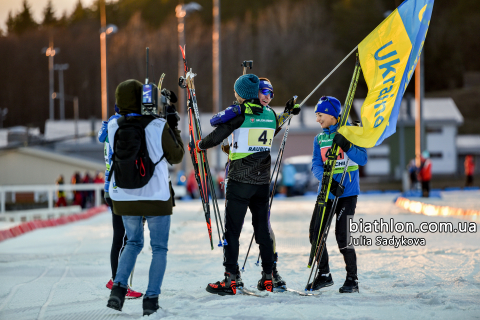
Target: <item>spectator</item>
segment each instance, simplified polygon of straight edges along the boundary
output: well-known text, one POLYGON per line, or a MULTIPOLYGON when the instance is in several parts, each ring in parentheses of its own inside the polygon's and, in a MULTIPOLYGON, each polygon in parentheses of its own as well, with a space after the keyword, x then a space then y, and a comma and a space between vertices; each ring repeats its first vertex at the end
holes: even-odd
POLYGON ((429 152, 426 150, 422 152, 421 159, 421 163, 419 168, 418 169, 418 177, 421 183, 422 189, 422 197, 429 197, 430 187, 430 182, 432 174, 431 175, 431 170, 432 164, 431 166, 430 156, 429 152))
POLYGON ((217 172, 216 176, 216 180, 217 184, 216 185, 218 188, 218 192, 216 193, 220 199, 223 199, 225 195, 225 171, 221 170, 217 172))
POLYGON ((407 166, 408 174, 409 172, 410 182, 410 189, 414 190, 418 189, 416 187, 418 181, 417 178, 417 170, 415 162, 415 159, 411 159, 411 160, 407 166))
MULTIPOLYGON (((82 208, 88 208, 92 206, 93 200, 93 196, 94 192, 91 190, 85 190, 83 191, 82 208)), ((82 182, 85 184, 88 184, 93 182, 93 180, 90 176, 89 171, 85 172, 85 175, 82 182)))
MULTIPOLYGON (((58 191, 57 189, 57 201, 54 207, 67 206, 66 200, 65 197, 65 191, 59 189, 58 191)), ((64 185, 64 179, 63 175, 60 175, 56 181, 56 184, 59 185, 64 185)))
POLYGON ((97 172, 93 181, 93 183, 97 183, 102 184, 104 183, 104 176, 102 172, 97 172))
POLYGON ((195 177, 195 173, 193 169, 192 169, 188 177, 186 186, 187 192, 193 200, 194 199, 196 198, 196 196, 198 188, 197 182, 195 177))
MULTIPOLYGON (((98 172, 97 170, 95 177, 93 181, 93 183, 98 184, 104 184, 105 180, 104 178, 104 174, 102 172, 98 172)), ((104 199, 104 191, 102 188, 101 193, 101 199, 104 199)))
POLYGON ((465 166, 466 183, 466 187, 471 186, 473 186, 473 179, 475 168, 475 160, 473 156, 474 155, 467 155, 465 158, 464 166, 465 166))
MULTIPOLYGON (((79 191, 73 190, 73 204, 76 205, 82 206, 83 196, 81 191, 79 191)), ((73 176, 72 175, 71 184, 73 185, 82 183, 82 180, 79 172, 75 172, 73 176)))

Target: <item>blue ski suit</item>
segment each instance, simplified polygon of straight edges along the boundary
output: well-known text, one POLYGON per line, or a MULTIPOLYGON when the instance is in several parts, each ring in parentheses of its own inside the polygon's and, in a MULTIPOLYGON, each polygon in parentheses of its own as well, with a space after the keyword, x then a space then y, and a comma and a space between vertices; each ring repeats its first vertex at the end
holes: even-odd
MULTIPOLYGON (((365 148, 359 147, 352 144, 351 148, 345 153, 350 159, 349 168, 343 183, 345 189, 343 195, 339 198, 343 198, 360 194, 359 179, 359 174, 358 165, 363 166, 367 163, 367 153, 365 148), (352 161, 356 163, 358 166, 352 166, 352 161)), ((326 128, 314 138, 313 144, 312 173, 321 183, 324 169, 323 165, 326 151, 331 147, 333 137, 338 128, 338 123, 327 128, 326 128)), ((333 176, 334 181, 340 182, 342 173, 338 173, 333 176)), ((334 197, 331 192, 329 195, 329 199, 333 199, 334 197)), ((318 193, 320 193, 321 187, 319 184, 318 193)))

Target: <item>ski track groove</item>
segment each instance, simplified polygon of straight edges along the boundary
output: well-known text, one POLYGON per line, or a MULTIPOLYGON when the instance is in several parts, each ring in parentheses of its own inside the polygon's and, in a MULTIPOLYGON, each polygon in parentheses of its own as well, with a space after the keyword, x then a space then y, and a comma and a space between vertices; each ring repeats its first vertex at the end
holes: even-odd
MULTIPOLYGON (((180 203, 179 209, 185 215, 172 221, 169 261, 162 294, 162 314, 149 318, 188 319, 234 319, 238 320, 259 319, 354 319, 358 320, 377 319, 420 319, 433 317, 437 319, 478 319, 480 288, 480 251, 473 241, 453 236, 452 243, 435 242, 440 238, 430 234, 425 248, 401 247, 397 249, 388 248, 359 247, 359 265, 362 269, 360 294, 345 297, 337 291, 344 279, 344 268, 342 256, 337 250, 333 237, 329 243, 331 266, 336 286, 321 292, 320 298, 277 293, 263 299, 247 296, 220 298, 204 292, 204 282, 197 280, 221 271, 221 254, 217 251, 207 257, 213 261, 206 261, 205 255, 211 251, 204 249, 205 236, 203 211, 198 210, 199 203, 180 203), (173 289, 178 280, 194 275, 192 287, 189 291, 173 289), (199 270, 192 270, 185 265, 192 262, 198 264, 199 270), (196 247, 187 250, 183 245, 193 241, 196 247), (200 230, 202 235, 195 235, 200 230)), ((5 266, 22 267, 16 257, 24 253, 23 260, 32 260, 24 266, 41 262, 36 267, 37 278, 14 285, 0 301, 0 319, 46 319, 51 320, 98 319, 102 320, 139 319, 142 314, 141 300, 126 301, 122 313, 106 308, 107 294, 102 278, 109 274, 107 248, 110 243, 110 234, 101 235, 111 231, 110 221, 106 215, 81 224, 81 228, 67 229, 58 235, 64 239, 53 245, 53 237, 43 244, 39 239, 39 247, 48 246, 37 254, 36 248, 30 249, 22 243, 22 238, 15 239, 19 251, 6 250, 5 266), (22 285, 37 282, 29 290, 40 286, 44 287, 38 304, 20 303, 15 299, 25 290, 22 285), (92 230, 96 225, 99 232, 92 237, 92 230), (54 275, 54 279, 48 281, 44 279, 54 275)), ((293 227, 287 214, 298 215, 299 223, 311 216, 310 203, 304 213, 300 210, 301 202, 288 203, 281 201, 278 214, 273 216, 274 230, 279 230, 279 249, 282 254, 280 272, 292 287, 302 292, 308 276, 304 262, 307 258, 304 233, 288 231, 293 227)), ((247 262, 244 282, 256 283, 260 268, 253 265, 258 255, 258 249, 247 262)), ((139 287, 146 287, 149 261, 143 255, 138 265, 139 276, 143 274, 139 287)), ((252 233, 245 229, 241 241, 239 263, 243 261, 252 233)), ((144 251, 151 255, 146 229, 144 251)), ((423 220, 421 215, 412 215, 412 219, 423 220)), ((387 212, 386 205, 380 204, 381 211, 387 212)), ((245 220, 249 223, 249 213, 245 220)))
POLYGON ((25 282, 20 284, 15 285, 10 291, 7 296, 3 302, 0 306, 0 311, 2 311, 8 304, 15 294, 19 288, 26 284, 30 284, 33 283, 42 278, 48 273, 48 271, 52 269, 52 267, 48 267, 46 268, 45 268, 44 272, 36 278, 30 281, 25 282))
POLYGON ((37 320, 42 320, 44 317, 47 309, 53 299, 53 297, 55 293, 57 285, 66 277, 70 269, 70 268, 69 264, 72 257, 73 256, 75 256, 81 247, 83 243, 85 236, 83 236, 78 243, 77 247, 75 249, 67 259, 66 258, 66 263, 65 270, 61 278, 54 284, 53 284, 46 302, 45 302, 41 308, 37 317, 37 320))
POLYGON ((67 266, 66 265, 65 270, 61 278, 53 285, 51 289, 48 297, 47 300, 41 308, 37 318, 37 320, 39 320, 43 319, 47 308, 53 299, 54 294, 56 290, 57 285, 65 278, 69 270, 69 266, 67 266))

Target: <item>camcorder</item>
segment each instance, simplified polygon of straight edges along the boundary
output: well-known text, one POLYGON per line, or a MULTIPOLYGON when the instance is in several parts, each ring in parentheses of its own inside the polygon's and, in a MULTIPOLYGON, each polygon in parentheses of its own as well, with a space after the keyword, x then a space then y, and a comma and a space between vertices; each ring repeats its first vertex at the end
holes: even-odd
POLYGON ((142 96, 141 115, 150 115, 156 117, 166 118, 170 115, 175 115, 178 121, 180 118, 173 104, 177 102, 177 98, 174 92, 167 89, 161 89, 162 84, 165 74, 162 74, 158 86, 156 85, 154 81, 150 82, 148 73, 149 67, 149 49, 147 46, 146 51, 146 79, 142 89, 142 96))

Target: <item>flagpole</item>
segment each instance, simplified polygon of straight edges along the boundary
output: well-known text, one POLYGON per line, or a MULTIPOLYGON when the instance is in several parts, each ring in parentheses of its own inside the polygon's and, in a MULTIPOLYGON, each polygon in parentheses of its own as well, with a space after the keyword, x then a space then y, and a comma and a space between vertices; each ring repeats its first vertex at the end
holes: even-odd
POLYGON ((308 96, 300 103, 300 107, 302 107, 305 103, 315 92, 336 70, 344 63, 349 56, 350 56, 357 50, 358 46, 358 44, 339 64, 322 80, 308 96))

